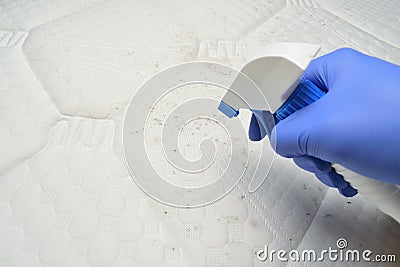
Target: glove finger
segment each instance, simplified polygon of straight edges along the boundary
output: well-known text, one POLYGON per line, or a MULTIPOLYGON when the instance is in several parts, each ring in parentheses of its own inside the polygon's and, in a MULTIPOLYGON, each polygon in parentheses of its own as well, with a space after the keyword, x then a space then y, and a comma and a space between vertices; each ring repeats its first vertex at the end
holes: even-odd
POLYGON ((348 182, 344 180, 343 176, 340 175, 332 168, 330 163, 314 157, 308 156, 302 156, 298 157, 294 157, 293 159, 297 166, 307 171, 314 173, 315 175, 321 182, 330 187, 337 188, 341 194, 347 197, 351 197, 357 194, 357 190, 352 187, 348 182))
POLYGON ((315 173, 316 177, 320 179, 324 176, 323 178, 325 179, 329 179, 334 188, 338 188, 338 189, 347 187, 348 183, 348 182, 344 180, 342 176, 338 174, 332 169, 327 173, 315 173))
POLYGON ((321 182, 330 187, 336 187, 332 180, 332 177, 329 175, 332 170, 330 163, 326 162, 314 157, 308 156, 301 156, 297 157, 294 157, 293 159, 296 165, 305 170, 315 174, 316 176, 321 182))
POLYGON ((302 76, 312 82, 318 87, 323 90, 328 91, 332 90, 334 86, 333 85, 338 76, 341 71, 336 71, 343 68, 343 64, 346 60, 346 58, 350 58, 357 54, 361 54, 354 49, 348 48, 341 48, 339 49, 315 59, 311 62, 305 71, 302 76))
POLYGON ((261 132, 260 127, 257 120, 257 119, 253 112, 251 119, 250 125, 249 127, 249 131, 248 136, 249 134, 249 139, 252 141, 259 141, 264 137, 261 137, 261 132))
POLYGON ((307 147, 307 140, 310 134, 310 127, 306 127, 306 125, 312 125, 311 119, 309 119, 313 117, 313 114, 301 116, 308 107, 303 109, 296 112, 284 120, 278 123, 275 127, 271 134, 271 144, 278 154, 284 157, 291 158, 307 155, 307 154, 303 148, 307 147))
POLYGON ((313 83, 319 88, 326 91, 329 91, 328 84, 327 70, 326 69, 328 64, 327 63, 328 59, 326 54, 325 56, 323 56, 313 60, 309 65, 303 74, 303 78, 309 80, 313 83))
POLYGON ((352 197, 358 194, 358 190, 354 188, 349 184, 344 188, 340 188, 338 189, 340 193, 341 194, 346 197, 352 197))
POLYGON ((318 179, 319 180, 324 184, 332 188, 337 188, 334 183, 330 173, 317 173, 319 174, 314 173, 314 174, 318 179))
POLYGON ((266 111, 258 110, 253 110, 253 112, 249 128, 249 139, 253 141, 258 141, 262 139, 266 136, 270 136, 270 134, 272 130, 275 125, 273 116, 270 112, 266 111))
POLYGON ((315 174, 318 179, 325 184, 331 187, 336 188, 338 189, 339 193, 346 197, 352 197, 354 196, 359 192, 354 188, 346 181, 344 179, 341 175, 337 174, 333 168, 330 173, 319 173, 315 174))
POLYGON ((305 155, 305 156, 294 157, 293 159, 296 165, 305 170, 314 173, 328 173, 332 170, 330 163, 317 158, 305 155))

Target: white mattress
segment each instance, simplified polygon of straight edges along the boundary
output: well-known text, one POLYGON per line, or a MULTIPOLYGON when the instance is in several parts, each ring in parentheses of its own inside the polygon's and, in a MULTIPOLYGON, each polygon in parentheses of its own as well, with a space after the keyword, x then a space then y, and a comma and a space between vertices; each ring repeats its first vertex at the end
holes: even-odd
MULTIPOLYGON (((249 181, 244 179, 223 199, 211 205, 195 209, 178 209, 158 203, 143 193, 131 178, 124 161, 122 149, 122 121, 127 105, 141 84, 163 68, 192 60, 205 59, 235 65, 245 51, 279 41, 321 43, 323 54, 343 46, 353 47, 363 52, 400 64, 400 1, 311 0, 201 1, 110 1, 96 0, 84 1, 41 0, 19 1, 5 0, 0 3, 0 266, 264 266, 270 263, 258 261, 255 253, 266 245, 271 249, 321 249, 335 246, 337 238, 346 238, 350 248, 369 249, 376 253, 400 254, 400 225, 359 196, 349 199, 342 197, 334 190, 328 190, 310 174, 298 169, 290 160, 277 158, 269 178, 255 194, 249 194, 246 188, 249 181)), ((183 137, 188 157, 198 157, 197 142, 210 130, 205 128, 183 137)), ((151 147, 159 146, 160 138, 154 135, 147 140, 151 147)), ((189 97, 190 93, 182 90, 180 97, 189 97)), ((256 151, 261 144, 249 143, 256 151)), ((347 265, 342 262, 325 265, 347 265)), ((154 149, 154 161, 159 160, 154 149)))

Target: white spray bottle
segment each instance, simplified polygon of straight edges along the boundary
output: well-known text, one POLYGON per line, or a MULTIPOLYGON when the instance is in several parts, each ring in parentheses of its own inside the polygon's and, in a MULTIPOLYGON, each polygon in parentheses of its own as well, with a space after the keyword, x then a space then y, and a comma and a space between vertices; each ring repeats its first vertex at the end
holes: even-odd
MULTIPOLYGON (((316 101, 325 95, 326 93, 307 80, 302 79, 301 75, 320 50, 320 46, 311 44, 301 43, 279 43, 265 47, 249 58, 239 72, 246 76, 254 82, 260 91, 255 92, 241 85, 243 77, 239 75, 222 99, 218 109, 230 118, 238 116, 239 109, 263 110, 270 112, 275 124, 289 116, 298 110, 316 101)), ((332 166, 338 174, 342 175, 346 181, 350 183, 351 187, 346 195, 352 196, 358 193, 352 188, 357 188, 358 192, 369 201, 381 210, 395 219, 400 223, 400 189, 398 186, 371 179, 351 171, 338 164, 333 163, 332 166)), ((255 191, 254 187, 258 185, 249 184, 249 192, 255 191)), ((263 135, 267 134, 265 128, 263 135)), ((259 118, 259 123, 264 118, 259 118)))

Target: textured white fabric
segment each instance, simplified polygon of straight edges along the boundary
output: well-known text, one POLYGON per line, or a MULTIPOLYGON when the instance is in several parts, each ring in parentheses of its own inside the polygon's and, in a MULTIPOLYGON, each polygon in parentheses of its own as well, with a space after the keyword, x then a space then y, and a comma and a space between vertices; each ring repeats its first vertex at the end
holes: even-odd
MULTIPOLYGON (((139 86, 157 72, 172 65, 194 60, 211 60, 234 66, 242 60, 245 52, 263 45, 280 41, 316 43, 322 45, 322 55, 344 45, 400 64, 399 1, 319 1, 283 0, 231 1, 152 1, 44 1, 0 1, 0 266, 267 266, 268 262, 261 263, 254 254, 266 244, 272 249, 319 249, 334 245, 338 238, 345 237, 352 247, 368 248, 377 253, 398 253, 400 246, 400 226, 360 197, 344 199, 335 190, 328 190, 310 174, 299 169, 290 160, 277 158, 268 179, 256 193, 250 195, 246 189, 249 181, 245 179, 226 197, 212 205, 196 209, 178 209, 160 204, 143 193, 130 176, 124 162, 122 148, 122 122, 125 109, 139 86)), ((209 128, 198 125, 199 129, 190 129, 182 136, 187 145, 183 152, 195 159, 198 155, 197 141, 208 134, 209 128)), ((155 147, 160 144, 160 136, 149 136, 146 140, 155 147)), ((196 96, 182 90, 180 98, 196 96)), ((250 143, 255 150, 261 145, 250 143)), ((157 152, 150 155, 157 161, 157 152)))

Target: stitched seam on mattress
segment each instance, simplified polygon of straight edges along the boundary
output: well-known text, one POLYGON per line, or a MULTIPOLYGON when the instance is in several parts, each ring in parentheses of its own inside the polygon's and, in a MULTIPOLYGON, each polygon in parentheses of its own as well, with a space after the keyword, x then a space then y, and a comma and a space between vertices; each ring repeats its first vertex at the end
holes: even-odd
MULTIPOLYGON (((265 206, 259 197, 256 193, 252 193, 254 194, 249 194, 249 201, 252 206, 262 219, 267 228, 271 230, 272 233, 274 233, 270 227, 269 228, 267 223, 269 221, 263 216, 263 212, 265 212, 265 211, 258 207, 260 207, 264 208, 265 206), (251 198, 255 198, 256 203, 255 205, 251 199, 251 198)), ((290 239, 290 236, 287 236, 286 233, 285 229, 283 229, 281 224, 277 221, 275 217, 271 217, 271 220, 274 224, 275 229, 279 229, 282 236, 288 240, 290 239)), ((276 238, 276 239, 283 249, 284 245, 279 238, 276 238)), ((304 231, 304 234, 297 245, 298 246, 301 242, 304 236, 306 231, 304 231)), ((307 228, 308 229, 312 222, 312 220, 311 219, 310 223, 307 228)), ((240 190, 242 190, 243 192, 243 190, 240 186, 240 190)), ((326 193, 326 191, 324 196, 325 198, 326 193)), ((319 205, 318 210, 320 207, 319 205)), ((243 183, 244 182, 240 183, 243 184, 243 183)))
MULTIPOLYGON (((255 212, 261 219, 264 224, 273 235, 275 239, 273 240, 277 240, 277 241, 283 248, 283 245, 277 235, 276 230, 279 226, 275 218, 272 218, 273 221, 276 227, 277 228, 271 228, 269 224, 266 222, 268 221, 263 214, 263 211, 257 207, 264 206, 260 200, 256 197, 255 196, 255 201, 256 199, 258 205, 255 204, 251 199, 251 195, 247 194, 247 190, 242 188, 242 185, 245 189, 247 187, 246 186, 243 181, 244 177, 242 177, 241 180, 235 187, 240 193, 241 194, 247 196, 245 199, 251 205, 255 212)), ((216 165, 222 172, 223 170, 219 165, 216 165)), ((282 233, 284 234, 284 230, 282 233)))
MULTIPOLYGON (((387 44, 391 46, 396 48, 400 48, 400 46, 398 43, 397 45, 385 39, 383 39, 379 37, 373 33, 355 24, 354 24, 333 11, 330 10, 326 8, 320 6, 320 8, 330 13, 338 18, 342 19, 341 20, 346 22, 354 27, 359 30, 372 36, 378 40, 387 44)), ((400 30, 398 33, 400 34, 400 30)))
MULTIPOLYGON (((111 122, 115 124, 115 121, 111 119, 103 119, 91 118, 75 116, 71 116, 60 114, 58 114, 58 118, 51 127, 47 136, 48 138, 46 143, 39 149, 35 152, 29 156, 22 158, 3 171, 0 174, 0 178, 8 173, 15 168, 16 168, 46 149, 49 144, 48 140, 53 130, 60 122, 64 121, 68 122, 69 119, 78 119, 95 121, 108 122, 106 121, 111 122)), ((66 133, 64 133, 64 137, 62 138, 61 145, 62 145, 66 133)), ((115 147, 111 146, 111 151, 115 151, 112 149, 115 147)), ((102 134, 101 132, 102 138, 104 134, 102 129, 102 134)), ((114 138, 111 140, 115 140, 116 139, 114 138)), ((115 137, 115 133, 114 132, 114 137, 115 137)))
POLYGON ((88 117, 77 115, 68 115, 60 113, 60 118, 58 122, 63 120, 74 119, 89 120, 105 122, 105 121, 114 122, 115 124, 115 120, 112 118, 94 118, 88 117))
MULTIPOLYGON (((59 114, 57 115, 62 115, 58 107, 55 103, 53 99, 47 91, 48 90, 45 90, 43 85, 41 81, 33 70, 31 64, 30 65, 31 60, 28 60, 28 59, 23 48, 28 39, 30 35, 30 31, 29 31, 21 46, 21 53, 31 72, 34 78, 37 80, 45 94, 49 99, 56 112, 59 114)), ((57 120, 56 125, 58 122, 57 120)), ((54 128, 54 125, 53 126, 54 128)))
MULTIPOLYGON (((254 210, 256 214, 258 214, 266 227, 273 233, 275 239, 282 247, 283 245, 283 244, 277 234, 276 230, 273 230, 279 227, 279 225, 277 222, 275 217, 271 217, 273 223, 275 224, 276 228, 272 229, 268 223, 266 222, 268 222, 267 218, 263 215, 263 210, 258 207, 264 207, 263 203, 260 201, 259 197, 254 194, 253 194, 256 201, 256 203, 255 204, 252 200, 252 196, 248 194, 248 201, 254 210)), ((239 184, 237 185, 239 191, 244 193, 245 192, 239 184)), ((284 233, 286 232, 282 231, 282 235, 286 234, 284 233)))
MULTIPOLYGON (((35 152, 28 156, 21 158, 20 159, 15 161, 11 164, 5 169, 1 172, 0 173, 0 178, 8 173, 19 166, 23 164, 28 160, 32 158, 37 154, 44 150, 48 144, 48 142, 46 142, 42 147, 35 152)), ((47 137, 49 137, 52 131, 61 120, 62 120, 59 113, 58 116, 60 117, 54 123, 49 130, 47 137)))
MULTIPOLYGON (((34 72, 33 72, 28 60, 27 59, 22 48, 23 45, 27 39, 30 33, 31 32, 25 32, 26 34, 23 41, 21 40, 23 37, 19 38, 18 40, 13 46, 19 45, 20 46, 21 60, 24 60, 27 64, 32 74, 32 77, 37 81, 41 88, 45 93, 43 94, 47 96, 50 103, 54 109, 54 110, 57 114, 54 115, 59 118, 58 119, 54 121, 49 130, 49 131, 47 135, 48 138, 52 130, 57 124, 59 121, 60 115, 61 115, 57 107, 52 99, 44 89, 40 81, 36 76, 34 72), (21 41, 21 45, 17 44, 20 43, 21 41)), ((6 174, 13 169, 20 165, 27 160, 31 158, 36 154, 42 150, 44 148, 45 148, 47 143, 43 143, 45 144, 35 152, 30 155, 21 158, 13 162, 7 167, 3 169, 0 173, 0 177, 6 174)), ((15 32, 19 32, 17 31, 12 31, 15 32)))
POLYGON ((239 39, 240 40, 249 33, 253 31, 260 26, 265 23, 266 23, 274 18, 283 12, 287 7, 287 3, 285 3, 283 7, 278 11, 272 15, 272 16, 265 20, 261 20, 257 22, 259 23, 255 23, 251 25, 248 25, 248 27, 243 28, 243 30, 238 37, 239 39))
POLYGON ((313 0, 308 0, 308 4, 306 1, 307 0, 286 0, 287 5, 290 6, 304 6, 316 8, 320 7, 319 3, 318 3, 313 0))
MULTIPOLYGON (((119 84, 117 80, 111 79, 103 75, 99 75, 97 69, 92 66, 101 66, 97 62, 89 58, 85 61, 81 58, 86 58, 78 55, 71 55, 71 57, 62 57, 63 62, 70 66, 80 67, 83 69, 94 72, 91 74, 99 77, 105 78, 113 84, 118 88, 127 89, 130 87, 127 80, 123 81, 119 84), (87 64, 81 64, 85 62, 87 64)), ((37 77, 30 64, 30 62, 40 62, 49 63, 45 60, 28 60, 24 49, 22 49, 22 53, 26 62, 27 62, 29 66, 31 71, 39 82, 42 88, 50 99, 53 105, 56 109, 60 115, 88 119, 111 120, 112 118, 109 113, 106 118, 93 118, 89 113, 87 116, 71 115, 66 114, 61 111, 50 93, 46 90, 42 84, 40 79, 37 77)), ((106 62, 99 62, 102 63, 108 64, 108 66, 102 65, 102 68, 112 70, 112 71, 127 75, 127 72, 124 73, 124 69, 128 70, 129 68, 119 65, 114 64, 110 66, 110 64, 106 62), (117 68, 120 67, 120 69, 117 68)), ((153 49, 158 51, 169 50, 171 49, 153 49)), ((188 44, 177 44, 183 46, 188 46, 188 44)), ((130 99, 133 96, 131 95, 126 96, 130 99)), ((24 42, 25 43, 28 38, 27 36, 24 42)))
MULTIPOLYGON (((275 217, 271 217, 271 221, 274 223, 275 227, 271 228, 270 224, 267 224, 268 220, 263 214, 264 211, 260 208, 258 207, 262 207, 264 206, 257 196, 253 198, 257 201, 252 201, 251 196, 249 196, 248 199, 249 204, 251 205, 255 212, 255 213, 259 215, 265 226, 266 227, 273 233, 274 238, 281 247, 285 246, 284 245, 278 235, 276 230, 278 229, 282 230, 277 221, 275 217)), ((281 231, 282 235, 284 235, 289 241, 289 237, 285 235, 285 231, 281 231)), ((239 185, 238 187, 239 191, 244 192, 244 191, 239 185)))
MULTIPOLYGON (((391 46, 395 48, 400 48, 400 46, 398 46, 390 42, 385 40, 378 37, 374 34, 366 30, 361 28, 358 26, 339 16, 331 11, 326 9, 322 7, 318 7, 331 14, 337 19, 342 21, 350 25, 361 32, 369 35, 373 37, 377 40, 389 46, 391 46)), ((344 41, 349 43, 353 45, 358 49, 362 50, 366 52, 366 50, 342 36, 340 33, 335 30, 336 31, 334 31, 337 36, 344 41)), ((309 7, 299 6, 320 20, 318 21, 324 26, 321 22, 325 21, 324 20, 317 12, 310 12, 309 7)))
MULTIPOLYGON (((0 30, 11 31, 26 31, 28 32, 34 29, 43 25, 48 24, 52 22, 57 19, 63 18, 72 14, 81 12, 82 11, 88 9, 90 9, 96 6, 105 2, 110 1, 108 0, 104 0, 99 2, 95 1, 87 6, 82 7, 76 10, 72 10, 72 11, 68 13, 58 17, 52 18, 49 20, 29 28, 20 28, 18 25, 18 21, 16 21, 13 19, 11 19, 12 22, 15 27, 16 25, 16 28, 14 29, 5 29, 1 28, 0 30)), ((6 13, 9 14, 8 9, 6 9, 6 13)))
POLYGON ((18 43, 21 43, 22 44, 27 37, 29 33, 28 31, 5 31, 0 29, 0 31, 6 32, 6 34, 4 34, 1 36, 0 37, 0 48, 12 48, 10 47, 21 45, 18 43), (1 43, 5 43, 6 44, 1 44, 1 43))
MULTIPOLYGON (((309 8, 302 6, 298 6, 301 8, 310 15, 311 15, 318 19, 318 21, 322 27, 323 28, 327 29, 328 28, 324 22, 326 22, 325 21, 322 16, 321 16, 316 12, 312 12, 309 8)), ((367 52, 366 50, 349 40, 348 40, 338 32, 336 30, 332 32, 340 39, 345 42, 350 44, 360 50, 367 52)), ((333 15, 336 17, 333 13, 332 15, 333 15)), ((339 17, 336 18, 340 19, 339 17)))
POLYGON ((317 215, 319 211, 323 205, 323 203, 328 193, 329 189, 329 187, 327 191, 326 189, 324 196, 323 196, 319 206, 318 207, 314 214, 314 215, 310 221, 310 223, 307 228, 306 228, 302 237, 297 245, 296 249, 298 250, 298 249, 302 243, 310 228, 314 220, 314 219, 317 215))

